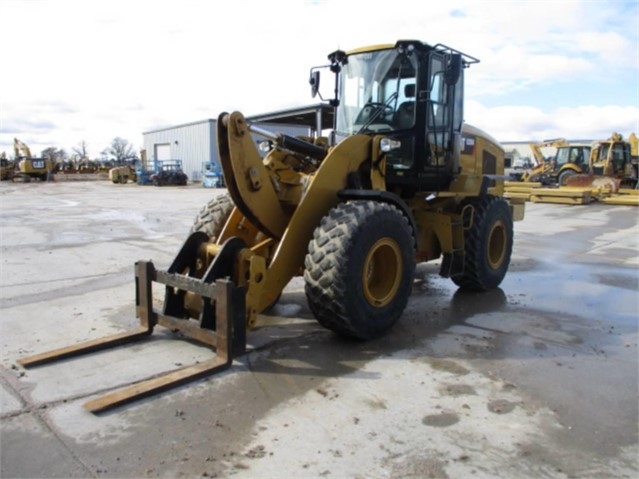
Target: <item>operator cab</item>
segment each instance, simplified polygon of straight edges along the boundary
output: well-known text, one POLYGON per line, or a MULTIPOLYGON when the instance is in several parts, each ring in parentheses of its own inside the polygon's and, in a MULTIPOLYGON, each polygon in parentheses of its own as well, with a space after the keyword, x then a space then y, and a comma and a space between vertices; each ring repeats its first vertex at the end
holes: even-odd
MULTIPOLYGON (((386 156, 386 182, 388 190, 396 190, 403 196, 411 196, 417 191, 438 191, 446 188, 458 171, 463 119, 463 68, 479 60, 440 44, 433 47, 418 41, 401 41, 396 44, 365 48, 349 52, 337 51, 329 55, 330 68, 336 75, 336 97, 331 102, 335 108, 335 142, 353 134, 384 135, 394 147, 386 156)), ((311 82, 315 94, 319 86, 319 72, 312 71, 311 82)))
POLYGON ((587 146, 575 145, 576 146, 559 147, 554 159, 555 161, 556 168, 560 168, 567 164, 574 164, 586 170, 588 169, 588 162, 590 157, 591 147, 587 146))

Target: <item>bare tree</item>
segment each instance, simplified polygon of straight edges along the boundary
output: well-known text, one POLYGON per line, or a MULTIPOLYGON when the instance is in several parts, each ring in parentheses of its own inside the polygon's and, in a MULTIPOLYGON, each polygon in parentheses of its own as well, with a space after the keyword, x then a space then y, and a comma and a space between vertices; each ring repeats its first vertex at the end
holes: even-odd
POLYGON ((112 157, 114 157, 117 164, 121 164, 125 162, 136 158, 135 151, 132 144, 131 144, 126 140, 119 137, 115 137, 112 141, 110 146, 103 150, 102 154, 106 154, 112 157))
POLYGON ((77 146, 72 148, 72 152, 76 155, 81 159, 88 158, 88 150, 86 142, 83 139, 77 146))
POLYGON ((55 162, 59 161, 63 161, 68 157, 64 149, 60 149, 53 147, 49 147, 41 152, 41 157, 50 159, 55 162))

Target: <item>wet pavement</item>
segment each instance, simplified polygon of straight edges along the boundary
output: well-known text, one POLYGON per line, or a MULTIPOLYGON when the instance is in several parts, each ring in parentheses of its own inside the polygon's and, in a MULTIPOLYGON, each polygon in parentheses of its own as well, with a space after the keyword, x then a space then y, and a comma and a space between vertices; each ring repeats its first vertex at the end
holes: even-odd
POLYGON ((636 207, 598 205, 572 206, 528 203, 525 221, 515 223, 515 249, 509 273, 499 289, 485 294, 465 293, 437 274, 439 263, 419 264, 407 311, 387 336, 371 342, 346 341, 319 327, 307 307, 300 278, 292 281, 261 327, 249 334, 250 353, 237 359, 230 371, 97 416, 84 411, 81 404, 117 387, 211 357, 210 351, 160 329, 146 342, 28 370, 14 365, 17 358, 135 327, 133 262, 152 259, 158 268, 168 267, 200 207, 221 191, 197 187, 155 188, 95 181, 42 184, 0 184, 0 343, 2 347, 0 373, 0 477, 39 477, 448 478, 473 477, 581 478, 638 477, 639 469, 638 421, 639 217, 636 207))

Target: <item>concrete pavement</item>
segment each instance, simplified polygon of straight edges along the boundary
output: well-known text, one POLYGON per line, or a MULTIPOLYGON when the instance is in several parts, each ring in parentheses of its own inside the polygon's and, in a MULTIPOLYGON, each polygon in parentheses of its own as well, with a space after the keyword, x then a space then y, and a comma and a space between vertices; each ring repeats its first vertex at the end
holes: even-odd
POLYGON ((89 181, 21 184, 0 183, 1 262, 0 477, 72 477, 407 478, 440 477, 567 478, 636 477, 639 471, 638 418, 639 219, 636 208, 593 204, 584 206, 528 204, 525 221, 515 223, 515 248, 510 270, 499 290, 480 295, 463 293, 437 274, 438 264, 419 264, 408 308, 397 326, 385 337, 365 344, 343 340, 318 326, 307 308, 301 279, 291 281, 263 327, 248 334, 254 351, 240 358, 227 372, 98 416, 86 412, 81 404, 122 385, 208 358, 210 350, 176 338, 160 329, 149 341, 25 371, 14 363, 20 357, 135 327, 133 265, 139 259, 152 259, 159 268, 167 267, 180 246, 199 208, 220 191, 197 186, 162 188, 89 181))

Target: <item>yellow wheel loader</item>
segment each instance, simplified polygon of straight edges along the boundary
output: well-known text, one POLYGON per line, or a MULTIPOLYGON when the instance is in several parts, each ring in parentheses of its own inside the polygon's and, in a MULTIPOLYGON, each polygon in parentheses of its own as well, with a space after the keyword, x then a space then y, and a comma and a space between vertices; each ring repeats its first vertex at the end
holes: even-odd
POLYGON ((334 129, 327 138, 299 138, 264 130, 250 123, 240 112, 221 113, 217 121, 217 145, 228 194, 213 199, 198 215, 188 238, 167 271, 159 271, 149 262, 136 262, 136 300, 140 329, 19 360, 26 367, 142 338, 158 324, 215 347, 217 355, 213 359, 133 386, 87 403, 85 408, 97 412, 230 366, 233 357, 246 351, 246 332, 269 318, 259 315, 275 303, 292 277, 303 274, 307 302, 320 324, 340 335, 365 341, 386 333, 402 315, 410 295, 416 263, 441 259, 440 274, 463 288, 480 291, 496 288, 507 273, 513 245, 513 221, 523 219, 524 201, 504 199, 504 151, 492 137, 463 121, 464 69, 479 60, 444 45, 409 41, 330 53, 328 65, 311 69, 312 96, 320 93, 320 75, 329 75, 334 97, 327 99, 335 110, 334 129), (164 308, 158 311, 152 306, 152 283, 165 286, 164 308), (251 134, 261 135, 272 148, 262 159, 251 134))

